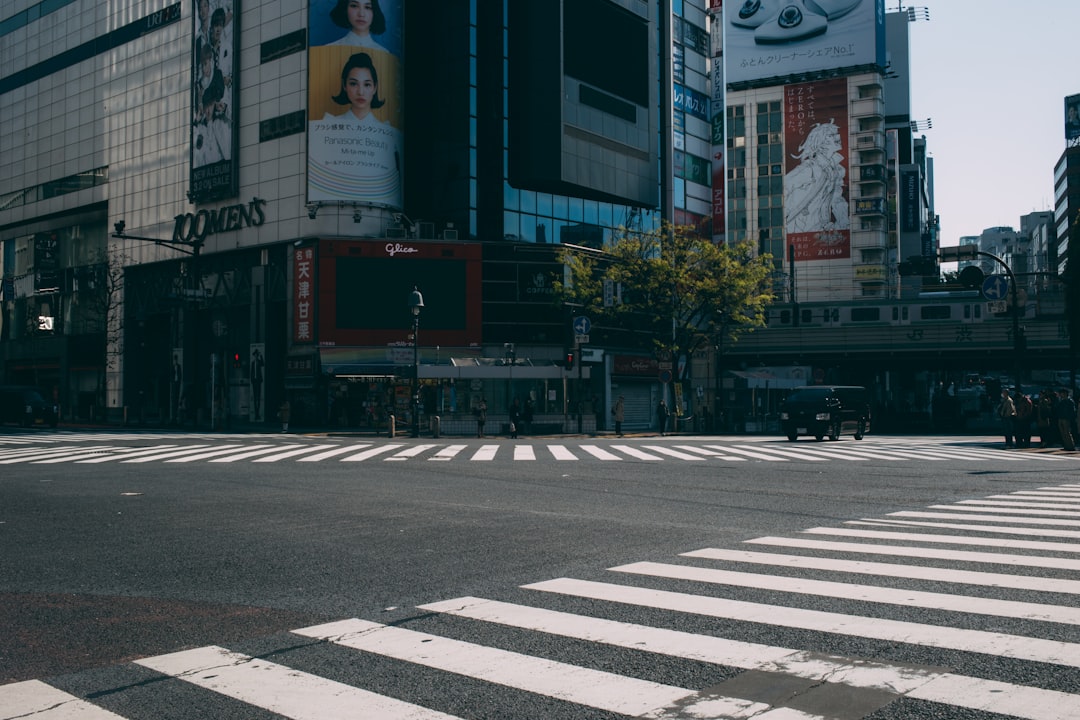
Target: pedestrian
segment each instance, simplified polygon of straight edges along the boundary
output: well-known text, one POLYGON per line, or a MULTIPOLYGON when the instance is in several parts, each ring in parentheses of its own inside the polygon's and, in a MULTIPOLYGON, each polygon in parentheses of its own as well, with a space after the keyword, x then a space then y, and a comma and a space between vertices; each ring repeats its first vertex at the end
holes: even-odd
POLYGON ((1058 431, 1064 449, 1068 451, 1075 451, 1074 437, 1072 433, 1072 426, 1076 418, 1077 408, 1067 389, 1061 389, 1059 393, 1059 398, 1055 406, 1054 418, 1057 422, 1058 431))
POLYGON ((281 423, 281 433, 288 433, 291 410, 290 404, 288 400, 284 400, 279 407, 278 416, 281 423))
POLYGON ((1017 448, 1029 448, 1031 444, 1031 424, 1034 408, 1031 398, 1022 392, 1021 388, 1016 388, 1013 397, 1014 405, 1016 410, 1014 436, 1017 448))
POLYGON ((667 424, 670 413, 665 400, 661 399, 657 407, 657 418, 660 436, 664 436, 666 433, 667 424))
POLYGON ((623 437, 622 426, 624 419, 625 408, 624 407, 624 396, 620 394, 611 410, 614 420, 615 432, 618 437, 623 437))
POLYGON ((522 421, 521 418, 521 408, 518 400, 515 398, 509 410, 509 431, 511 439, 517 439, 518 437, 519 427, 522 421))
POLYGON ((474 413, 477 423, 477 438, 484 438, 484 428, 487 417, 487 406, 485 401, 481 398, 474 409, 474 413))
POLYGON ((1054 408, 1056 400, 1055 392, 1045 387, 1039 396, 1036 412, 1036 422, 1040 438, 1040 446, 1046 448, 1055 443, 1056 422, 1054 422, 1054 408))
POLYGON ((1004 436, 1006 448, 1013 447, 1016 411, 1014 402, 1010 396, 1008 389, 1002 389, 1001 394, 1001 401, 998 407, 998 417, 1000 418, 1004 436))

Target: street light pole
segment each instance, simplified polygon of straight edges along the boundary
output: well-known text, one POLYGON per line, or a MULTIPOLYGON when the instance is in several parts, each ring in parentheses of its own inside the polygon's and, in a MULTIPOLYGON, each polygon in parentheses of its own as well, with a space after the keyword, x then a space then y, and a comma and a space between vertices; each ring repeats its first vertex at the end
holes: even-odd
POLYGON ((419 438, 420 434, 419 414, 420 410, 419 358, 419 342, 418 335, 420 310, 424 307, 423 296, 415 285, 414 289, 410 295, 409 306, 413 316, 413 336, 414 352, 413 375, 413 420, 412 437, 419 438))

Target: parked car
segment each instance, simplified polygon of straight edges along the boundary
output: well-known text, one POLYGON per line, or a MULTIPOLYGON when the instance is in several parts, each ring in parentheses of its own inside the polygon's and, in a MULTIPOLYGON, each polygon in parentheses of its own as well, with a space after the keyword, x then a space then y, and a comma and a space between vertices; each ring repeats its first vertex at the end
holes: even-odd
POLYGON ((782 428, 789 441, 794 441, 801 435, 812 435, 820 442, 826 435, 835 442, 844 433, 852 433, 856 440, 861 440, 870 427, 870 413, 866 388, 858 386, 808 386, 794 389, 782 402, 780 416, 782 428))
POLYGON ((58 421, 58 406, 45 400, 38 390, 32 387, 24 386, 0 386, 0 423, 7 424, 17 424, 25 427, 40 426, 57 427, 58 421))

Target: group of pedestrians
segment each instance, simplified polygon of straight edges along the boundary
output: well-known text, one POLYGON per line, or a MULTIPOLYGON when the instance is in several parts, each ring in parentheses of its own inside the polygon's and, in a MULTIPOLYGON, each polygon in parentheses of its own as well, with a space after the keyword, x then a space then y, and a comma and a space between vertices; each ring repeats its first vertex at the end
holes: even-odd
POLYGON ((1058 445, 1068 451, 1076 450, 1076 438, 1080 437, 1078 429, 1078 406, 1068 389, 1055 390, 1048 388, 1042 390, 1034 400, 1017 387, 1010 389, 1003 389, 997 413, 1001 417, 1006 448, 1031 448, 1033 421, 1038 431, 1040 447, 1046 448, 1058 445))

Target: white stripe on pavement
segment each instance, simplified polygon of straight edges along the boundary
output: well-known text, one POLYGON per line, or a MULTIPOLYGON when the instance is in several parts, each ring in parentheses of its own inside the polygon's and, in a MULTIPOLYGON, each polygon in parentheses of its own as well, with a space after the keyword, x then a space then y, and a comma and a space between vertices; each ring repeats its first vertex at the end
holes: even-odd
POLYGON ((400 628, 382 625, 357 619, 352 619, 292 631, 303 636, 317 638, 366 652, 373 653, 612 712, 635 716, 663 707, 693 695, 693 691, 503 650, 400 628))
MULTIPOLYGON (((612 444, 612 448, 630 456, 636 459, 650 461, 658 461, 663 459, 660 456, 645 452, 629 445, 617 444, 612 444)), ((702 458, 694 458, 698 459, 702 458)))
POLYGON ((927 509, 948 510, 968 512, 1000 513, 1004 514, 1025 515, 1063 517, 1080 517, 1080 512, 1063 510, 1030 509, 1011 507, 995 507, 952 504, 950 505, 928 505, 927 509))
POLYGON ((470 461, 492 461, 498 451, 499 445, 491 444, 483 445, 470 457, 470 461))
POLYGON ((1080 716, 1080 696, 1071 694, 936 672, 928 668, 840 658, 780 647, 628 623, 471 597, 420 605, 420 609, 614 646, 749 670, 781 673, 813 680, 916 696, 922 699, 962 707, 987 709, 1004 700, 1009 702, 996 705, 1012 715, 1029 720, 1074 720, 1080 716), (1022 703, 1011 702, 1013 698, 1024 698, 1022 703))
POLYGON ((362 716, 390 720, 452 720, 452 716, 260 659, 229 651, 220 647, 211 646, 138 660, 133 662, 161 673, 295 720, 325 720, 329 718, 353 718, 362 716))
POLYGON ((450 461, 468 446, 460 443, 454 445, 450 445, 437 452, 433 457, 429 458, 430 461, 450 461))
POLYGON ((1080 668, 1080 645, 1076 644, 985 631, 965 629, 755 603, 565 578, 521 586, 523 588, 606 601, 782 627, 786 627, 894 642, 958 650, 1080 668))
POLYGON ((0 720, 12 720, 32 718, 36 720, 124 720, 119 716, 104 709, 36 680, 31 680, 0 686, 0 720))
POLYGON ((599 460, 608 461, 617 461, 622 459, 622 458, 595 445, 581 445, 579 449, 583 450, 599 460))
MULTIPOLYGON (((237 447, 242 452, 247 452, 243 446, 226 446, 226 447, 199 453, 192 455, 186 455, 182 457, 173 457, 164 461, 168 463, 186 463, 232 454, 237 452, 237 447)), ((255 448, 266 447, 265 445, 256 445, 255 448)), ((141 460, 131 461, 132 462, 141 462, 141 460)))
POLYGON ((275 462, 292 457, 328 448, 336 448, 337 446, 325 444, 319 444, 321 445, 301 446, 295 449, 255 459, 253 462, 258 463, 266 463, 275 462))
POLYGON ((1005 534, 1047 537, 1057 537, 1075 539, 1080 538, 1080 531, 1050 529, 1046 528, 1026 528, 1009 526, 969 525, 958 523, 950 523, 907 520, 884 520, 867 518, 859 521, 845 521, 845 524, 880 527, 926 527, 1005 534))
MULTIPOLYGON (((103 453, 107 451, 114 451, 119 454, 111 457, 131 457, 134 449, 126 448, 84 448, 85 452, 49 459, 32 461, 32 464, 54 464, 64 462, 73 462, 78 463, 101 458, 103 453)), ((175 447, 175 445, 167 445, 165 446, 157 446, 151 450, 143 449, 144 452, 152 452, 158 450, 175 447)))
MULTIPOLYGON (((750 544, 834 551, 839 552, 936 559, 974 563, 981 563, 1071 570, 1080 571, 1080 560, 1030 555, 1018 555, 999 553, 869 544, 814 540, 804 538, 763 537, 744 541, 750 544)), ((1018 547, 1020 540, 999 541, 998 547, 1018 547)), ((1039 543, 1043 545, 1054 545, 1057 543, 1039 543)), ((1045 547, 1028 549, 1054 549, 1045 547)))
POLYGON ((369 447, 369 443, 361 443, 353 445, 349 445, 338 447, 310 456, 298 459, 298 462, 317 462, 352 451, 369 447))
MULTIPOLYGON (((637 562, 608 569, 615 571, 647 576, 816 596, 892 605, 919 607, 926 609, 1014 618, 1074 625, 1080 625, 1080 610, 1064 606, 992 599, 963 595, 917 591, 904 588, 893 588, 742 572, 650 562, 637 562)), ((771 565, 790 566, 783 563, 763 560, 759 561, 771 565)), ((821 564, 830 567, 843 565, 842 561, 821 564)), ((695 557, 703 557, 693 553, 686 553, 695 557)), ((797 567, 807 567, 801 563, 797 567)))
MULTIPOLYGON (((77 464, 94 464, 117 461, 157 453, 166 450, 179 447, 175 445, 159 445, 148 448, 128 449, 117 454, 101 455, 92 458, 76 461, 77 464)), ((204 445, 198 445, 197 448, 207 447, 204 445)))
POLYGON ((535 461, 536 457, 533 445, 518 444, 514 446, 514 461, 535 461))
POLYGON ((676 447, 686 451, 720 459, 727 461, 745 462, 747 458, 726 455, 718 451, 703 447, 698 447, 686 445, 677 445, 676 447))
POLYGON ((645 445, 644 447, 649 450, 678 459, 692 461, 702 461, 705 459, 696 455, 692 455, 678 450, 668 446, 656 445, 645 445))
POLYGON ((976 520, 1001 523, 1005 522, 1020 525, 1051 525, 1075 527, 1080 527, 1080 520, 1071 520, 1044 518, 1033 518, 1013 516, 981 515, 972 515, 959 512, 954 513, 917 511, 900 511, 887 514, 886 517, 918 518, 972 521, 976 520))
POLYGON ((280 450, 294 448, 299 446, 293 445, 281 445, 279 446, 255 446, 255 448, 244 452, 227 456, 229 457, 211 459, 210 462, 217 463, 229 463, 269 454, 280 450))
POLYGON ((401 451, 390 457, 384 458, 384 462, 397 461, 403 461, 421 454, 435 447, 435 444, 419 444, 401 451))
POLYGON ((969 500, 957 501, 957 505, 971 505, 1001 507, 1010 507, 1044 509, 1073 510, 1080 510, 1080 504, 1014 501, 986 499, 978 499, 976 500, 969 500))
POLYGON ((75 446, 60 448, 52 447, 19 453, 17 457, 10 457, 0 460, 0 464, 31 463, 54 457, 66 457, 70 456, 74 453, 81 453, 88 450, 108 450, 108 446, 75 446))
POLYGON ((341 462, 359 462, 404 446, 403 444, 397 443, 378 446, 342 458, 341 462))
POLYGON ((785 458, 750 450, 731 446, 706 445, 705 448, 713 449, 727 453, 731 453, 756 459, 784 462, 789 461, 785 458))
POLYGON ((809 534, 830 535, 886 540, 898 540, 907 542, 964 545, 1036 550, 1067 553, 1080 553, 1080 544, 1039 541, 1028 541, 1011 538, 987 538, 967 536, 893 531, 862 530, 851 528, 838 528, 818 527, 800 531, 809 534))
POLYGON ((550 445, 549 450, 557 461, 572 461, 579 459, 563 445, 550 445))
MULTIPOLYGON (((124 463, 143 463, 163 459, 174 458, 196 453, 201 452, 203 448, 212 447, 208 445, 196 445, 183 448, 131 459, 120 458, 119 462, 124 463)), ((228 452, 240 447, 239 445, 229 445, 224 452, 228 452)))

